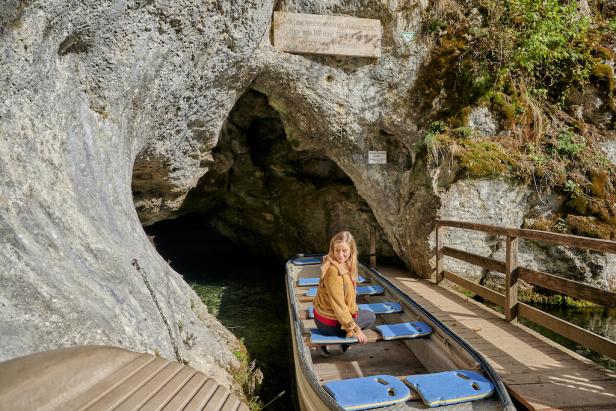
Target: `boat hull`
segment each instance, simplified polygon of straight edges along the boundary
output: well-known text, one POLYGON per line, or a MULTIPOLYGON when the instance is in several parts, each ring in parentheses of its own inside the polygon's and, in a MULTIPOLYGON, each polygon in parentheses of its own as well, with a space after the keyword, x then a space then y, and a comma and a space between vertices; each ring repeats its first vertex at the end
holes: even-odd
POLYGON ((295 380, 299 405, 301 411, 320 411, 329 409, 328 405, 323 402, 310 383, 301 365, 303 360, 300 356, 298 344, 296 342, 298 337, 295 325, 294 321, 295 317, 288 293, 289 288, 287 286, 287 296, 289 316, 293 354, 295 380))
MULTIPOLYGON (((412 344, 413 350, 406 359, 419 357, 424 364, 431 360, 430 366, 408 368, 409 373, 421 373, 458 369, 482 369, 490 374, 491 382, 498 384, 495 397, 478 401, 453 405, 444 405, 438 408, 444 411, 463 410, 495 410, 516 411, 501 381, 485 360, 437 319, 389 282, 379 273, 361 264, 362 275, 371 277, 373 281, 387 288, 389 298, 401 302, 408 314, 416 315, 415 320, 426 322, 437 332, 438 337, 434 336, 414 340, 412 344)), ((331 370, 325 375, 315 375, 314 366, 323 367, 323 359, 314 355, 304 341, 305 328, 315 325, 303 325, 306 319, 298 317, 304 313, 309 299, 298 297, 296 285, 299 274, 314 277, 319 273, 317 267, 311 268, 311 273, 300 273, 297 266, 292 263, 298 256, 287 262, 286 288, 294 364, 294 372, 299 406, 302 411, 344 410, 322 387, 321 384, 332 379, 331 370)), ((403 404, 396 405, 396 409, 405 410, 422 410, 428 408, 420 401, 409 401, 403 404)), ((339 378, 348 379, 349 369, 345 369, 345 376, 339 378)), ((343 368, 335 367, 341 373, 343 368)), ((363 371, 359 371, 358 376, 362 376, 363 371)), ((407 348, 412 343, 406 342, 407 348)), ((303 266, 300 270, 307 269, 303 266)), ((411 360, 410 365, 414 366, 411 360)))

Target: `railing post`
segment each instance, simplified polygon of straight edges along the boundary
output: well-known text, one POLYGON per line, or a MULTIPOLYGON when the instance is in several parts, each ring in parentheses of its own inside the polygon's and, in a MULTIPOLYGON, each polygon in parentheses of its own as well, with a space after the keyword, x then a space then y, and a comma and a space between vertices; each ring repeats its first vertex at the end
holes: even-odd
POLYGON ((435 248, 436 262, 436 277, 435 279, 437 285, 442 281, 444 277, 443 260, 443 245, 444 227, 440 226, 437 221, 437 223, 435 232, 436 236, 436 244, 435 248))
POLYGON ((370 255, 369 256, 370 264, 371 268, 375 269, 376 267, 376 229, 372 226, 370 230, 369 245, 369 251, 370 255))
POLYGON ((510 322, 517 318, 518 304, 517 306, 518 288, 517 284, 518 276, 518 264, 517 260, 518 248, 518 238, 516 237, 507 236, 506 243, 506 264, 505 273, 506 277, 505 286, 505 306, 504 308, 506 321, 510 322))

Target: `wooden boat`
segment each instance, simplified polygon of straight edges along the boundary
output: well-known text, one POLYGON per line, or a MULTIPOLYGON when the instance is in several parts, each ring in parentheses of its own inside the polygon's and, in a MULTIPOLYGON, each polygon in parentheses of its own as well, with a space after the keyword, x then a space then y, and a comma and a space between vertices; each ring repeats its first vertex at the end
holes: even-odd
MULTIPOLYGON (((375 325, 382 329, 394 328, 393 324, 408 323, 424 330, 414 338, 386 340, 386 334, 371 330, 364 331, 368 339, 368 344, 355 344, 344 354, 338 342, 328 345, 331 356, 323 357, 316 350, 320 343, 314 320, 310 318, 312 301, 316 288, 305 283, 318 284, 322 255, 307 255, 299 254, 286 263, 286 285, 298 399, 302 411, 375 409, 416 410, 439 406, 438 410, 516 410, 499 376, 480 354, 424 308, 397 288, 378 272, 360 262, 359 275, 365 280, 363 284, 372 295, 358 295, 358 304, 368 304, 399 308, 401 312, 378 314, 375 325), (491 388, 490 392, 483 391, 482 395, 462 395, 452 399, 447 397, 450 386, 448 378, 468 380, 468 375, 483 379, 491 388), (372 400, 350 404, 349 397, 364 397, 373 387, 363 388, 365 383, 384 387, 385 394, 379 394, 372 400), (403 392, 408 388, 408 396, 403 392)), ((475 383, 471 391, 479 389, 475 383)))

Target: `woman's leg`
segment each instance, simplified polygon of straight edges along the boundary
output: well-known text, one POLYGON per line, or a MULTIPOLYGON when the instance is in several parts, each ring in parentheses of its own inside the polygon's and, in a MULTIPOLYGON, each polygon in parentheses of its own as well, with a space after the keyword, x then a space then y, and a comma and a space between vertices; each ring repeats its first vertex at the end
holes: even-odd
MULTIPOLYGON (((315 323, 317 327, 322 334, 332 336, 345 337, 346 333, 338 326, 333 326, 325 324, 321 322, 315 318, 315 323)), ((318 346, 317 350, 321 356, 328 357, 330 355, 326 345, 318 346)), ((347 351, 344 348, 343 351, 347 351)))
POLYGON ((325 324, 315 318, 315 323, 317 327, 322 334, 332 336, 345 337, 347 333, 343 331, 340 326, 334 326, 325 324))
POLYGON ((357 318, 355 320, 356 324, 362 329, 370 328, 372 326, 375 321, 376 317, 374 313, 374 312, 367 310, 359 310, 357 314, 357 318))

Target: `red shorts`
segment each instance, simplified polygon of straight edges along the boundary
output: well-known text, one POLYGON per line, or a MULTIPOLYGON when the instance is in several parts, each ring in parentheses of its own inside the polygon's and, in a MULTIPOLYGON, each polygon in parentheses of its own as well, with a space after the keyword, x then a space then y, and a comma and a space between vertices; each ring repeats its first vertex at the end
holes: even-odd
MULTIPOLYGON (((336 320, 327 318, 322 316, 318 314, 316 308, 313 308, 314 316, 314 318, 320 321, 321 323, 332 326, 340 326, 340 322, 336 320)), ((352 314, 352 318, 357 318, 357 313, 352 314)))

